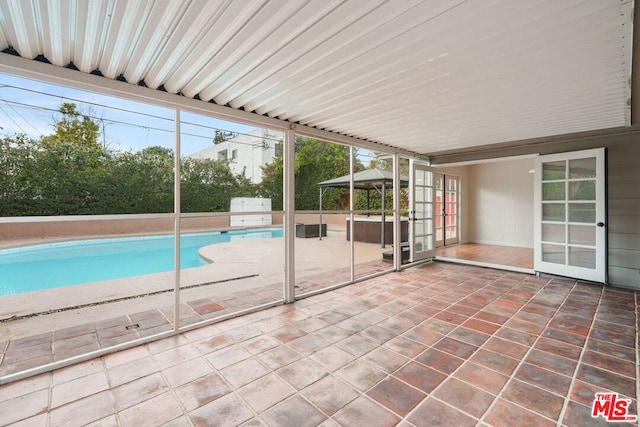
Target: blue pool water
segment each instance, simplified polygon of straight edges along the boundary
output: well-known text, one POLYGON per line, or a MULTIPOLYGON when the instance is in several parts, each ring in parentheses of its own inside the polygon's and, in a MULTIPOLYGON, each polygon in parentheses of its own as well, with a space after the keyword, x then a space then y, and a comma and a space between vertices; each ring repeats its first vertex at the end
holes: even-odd
MULTIPOLYGON (((5 295, 140 275, 174 270, 174 236, 170 235, 83 240, 37 245, 11 249, 0 250, 0 295, 5 295)), ((283 233, 281 228, 186 234, 181 235, 180 268, 189 268, 207 264, 198 256, 198 249, 206 245, 242 240, 249 240, 282 237, 283 233)))

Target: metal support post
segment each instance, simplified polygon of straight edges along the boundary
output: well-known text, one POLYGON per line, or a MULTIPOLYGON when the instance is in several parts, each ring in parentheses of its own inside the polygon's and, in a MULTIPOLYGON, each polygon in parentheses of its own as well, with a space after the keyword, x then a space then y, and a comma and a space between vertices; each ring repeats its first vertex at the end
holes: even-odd
POLYGON ((284 161, 283 186, 284 194, 283 201, 284 219, 283 223, 284 231, 284 270, 285 274, 284 281, 284 296, 285 302, 290 303, 295 302, 295 172, 294 167, 295 163, 295 125, 291 125, 289 129, 284 132, 283 163, 284 161))

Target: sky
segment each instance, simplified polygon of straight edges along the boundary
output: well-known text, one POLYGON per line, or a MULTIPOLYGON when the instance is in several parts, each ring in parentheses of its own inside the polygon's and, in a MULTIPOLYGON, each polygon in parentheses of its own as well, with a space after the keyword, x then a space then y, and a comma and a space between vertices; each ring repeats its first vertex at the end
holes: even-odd
MULTIPOLYGON (((112 149, 123 151, 138 151, 149 146, 159 146, 174 149, 174 113, 173 109, 66 87, 0 73, 0 136, 10 136, 20 133, 35 139, 54 133, 54 123, 62 116, 57 112, 63 102, 74 102, 81 113, 89 116, 101 126, 100 142, 112 149)), ((216 130, 244 133, 250 133, 255 127, 182 111, 181 116, 181 156, 186 156, 211 146, 216 130)), ((366 166, 376 156, 370 150, 358 149, 358 157, 366 166)))
MULTIPOLYGON (((83 114, 90 116, 101 128, 100 140, 110 148, 125 151, 135 151, 151 146, 174 147, 174 109, 128 100, 22 78, 0 73, 0 135, 9 135, 23 133, 35 139, 53 133, 53 125, 61 115, 57 112, 63 102, 73 102, 83 114)), ((181 155, 187 155, 211 146, 216 129, 241 133, 249 133, 254 127, 186 112, 181 112, 181 155)))

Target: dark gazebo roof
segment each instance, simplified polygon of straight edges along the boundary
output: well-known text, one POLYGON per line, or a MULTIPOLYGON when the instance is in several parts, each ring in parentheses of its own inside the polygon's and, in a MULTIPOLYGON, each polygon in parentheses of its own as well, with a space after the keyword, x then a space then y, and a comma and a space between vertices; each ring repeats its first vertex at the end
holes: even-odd
MULTIPOLYGON (((393 186, 393 173, 388 171, 377 169, 368 169, 353 174, 354 188, 359 189, 371 189, 378 185, 384 184, 389 186, 393 186)), ((317 184, 320 187, 326 187, 349 188, 350 184, 350 175, 346 175, 341 177, 335 178, 321 182, 317 184)), ((405 175, 400 175, 400 187, 409 187, 409 177, 405 175)))

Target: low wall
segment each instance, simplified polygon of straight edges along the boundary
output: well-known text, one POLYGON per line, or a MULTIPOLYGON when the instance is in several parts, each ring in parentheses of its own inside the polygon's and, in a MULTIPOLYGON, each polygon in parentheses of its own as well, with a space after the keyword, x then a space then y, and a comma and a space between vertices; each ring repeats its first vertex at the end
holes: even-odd
MULTIPOLYGON (((132 235, 164 234, 173 232, 174 222, 172 217, 154 218, 148 218, 94 219, 70 220, 66 217, 63 221, 57 220, 32 222, 24 223, 0 223, 0 247, 16 246, 28 242, 64 240, 77 238, 132 235)), ((181 230, 186 231, 201 231, 222 230, 231 228, 229 216, 216 216, 214 217, 193 217, 181 219, 181 230)), ((346 231, 346 221, 348 213, 342 214, 322 214, 322 222, 326 224, 329 230, 346 231)), ((296 212, 295 223, 319 223, 319 213, 304 213, 296 212)), ((272 213, 272 225, 278 226, 283 224, 283 213, 272 213)))
MULTIPOLYGON (((67 216, 64 221, 56 220, 21 223, 0 223, 0 248, 41 241, 53 241, 80 238, 131 235, 165 234, 174 232, 174 221, 173 217, 149 218, 96 219, 69 220, 67 216)), ((230 228, 229 216, 217 216, 213 217, 199 217, 181 218, 181 231, 210 231, 230 228)), ((273 214, 272 224, 276 226, 282 224, 282 214, 273 214)))

